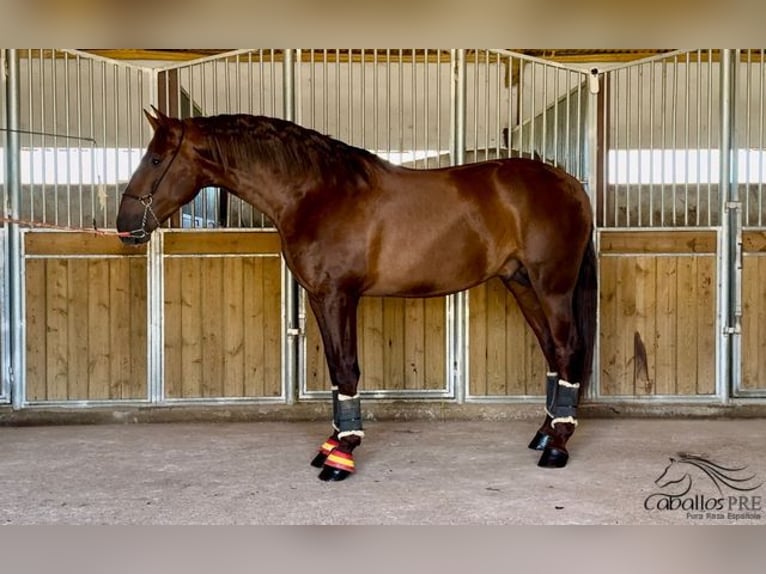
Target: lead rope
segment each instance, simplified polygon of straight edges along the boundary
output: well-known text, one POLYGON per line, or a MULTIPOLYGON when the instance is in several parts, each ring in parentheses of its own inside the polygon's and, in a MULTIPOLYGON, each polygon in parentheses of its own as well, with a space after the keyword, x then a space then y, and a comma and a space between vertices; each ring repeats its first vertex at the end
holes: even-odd
POLYGON ((72 232, 87 232, 95 234, 93 235, 106 236, 130 237, 132 232, 123 232, 108 230, 104 230, 96 228, 95 219, 93 222, 93 228, 81 228, 34 221, 8 217, 0 217, 0 222, 14 224, 28 228, 38 228, 72 232))

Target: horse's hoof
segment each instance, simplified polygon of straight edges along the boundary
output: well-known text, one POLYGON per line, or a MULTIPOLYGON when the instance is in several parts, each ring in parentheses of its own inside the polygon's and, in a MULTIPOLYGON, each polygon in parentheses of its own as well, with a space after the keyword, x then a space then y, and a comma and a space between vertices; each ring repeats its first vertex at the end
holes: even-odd
POLYGON ((542 453, 538 463, 538 467, 551 468, 562 468, 566 466, 569 457, 568 452, 564 449, 550 446, 546 446, 542 453))
POLYGON ((539 431, 537 431, 534 437, 528 445, 528 448, 533 450, 542 451, 547 447, 551 439, 550 436, 539 431))
POLYGON ((318 468, 322 468, 327 458, 327 454, 319 452, 314 458, 311 462, 311 466, 318 468))
POLYGON ((317 454, 311 462, 311 466, 318 468, 322 468, 324 465, 329 455, 340 443, 334 437, 330 437, 321 445, 317 454))
POLYGON ((324 466, 321 472, 319 473, 318 478, 323 481, 336 481, 336 482, 344 480, 352 473, 348 471, 341 469, 328 466, 324 466))

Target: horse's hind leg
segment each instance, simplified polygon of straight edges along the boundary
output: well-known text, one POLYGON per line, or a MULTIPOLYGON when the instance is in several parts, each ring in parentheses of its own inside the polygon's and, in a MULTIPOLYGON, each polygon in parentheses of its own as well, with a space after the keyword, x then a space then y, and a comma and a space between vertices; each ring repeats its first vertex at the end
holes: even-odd
POLYGON ((550 425, 552 418, 551 413, 554 406, 558 380, 556 361, 556 349, 548 322, 539 300, 526 275, 526 271, 522 269, 509 278, 503 278, 504 284, 514 296, 524 316, 537 338, 548 365, 548 372, 546 376, 546 396, 545 419, 528 446, 534 450, 543 450, 548 445, 552 431, 550 425))
POLYGON ((357 392, 357 387, 360 373, 357 354, 356 315, 359 297, 343 292, 334 292, 329 294, 319 295, 309 295, 309 301, 317 319, 322 337, 325 354, 333 386, 332 390, 333 406, 333 433, 323 444, 312 462, 313 466, 322 468, 318 478, 326 481, 331 480, 336 481, 343 480, 356 469, 352 452, 361 442, 363 436, 360 401, 357 392))
POLYGON ((538 289, 537 294, 548 322, 555 349, 555 363, 558 374, 556 384, 552 386, 553 397, 549 400, 552 405, 548 407, 550 420, 548 427, 545 431, 549 438, 543 448, 542 454, 538 464, 544 467, 564 467, 568 459, 567 442, 574 432, 577 424, 576 411, 579 400, 580 382, 583 374, 578 353, 578 334, 574 319, 571 292, 560 294, 545 293, 538 289))

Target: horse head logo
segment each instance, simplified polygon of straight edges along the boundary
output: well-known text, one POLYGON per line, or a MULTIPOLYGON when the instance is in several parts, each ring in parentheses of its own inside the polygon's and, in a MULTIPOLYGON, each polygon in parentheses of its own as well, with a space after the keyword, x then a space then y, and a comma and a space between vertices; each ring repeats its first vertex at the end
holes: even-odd
POLYGON ((677 457, 670 457, 668 464, 655 482, 659 488, 673 490, 665 493, 671 496, 678 497, 686 495, 692 489, 692 476, 696 475, 710 480, 720 495, 723 495, 723 487, 742 492, 752 491, 761 487, 763 482, 754 483, 756 476, 747 471, 748 466, 738 467, 726 467, 716 463, 700 455, 685 453, 678 453, 677 457))

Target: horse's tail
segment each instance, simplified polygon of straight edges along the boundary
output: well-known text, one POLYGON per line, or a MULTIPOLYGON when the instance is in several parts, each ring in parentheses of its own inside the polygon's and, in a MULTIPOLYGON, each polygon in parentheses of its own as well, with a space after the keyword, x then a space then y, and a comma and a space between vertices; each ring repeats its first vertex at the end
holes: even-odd
POLYGON ((597 322, 597 258, 592 233, 581 263, 573 297, 573 312, 578 334, 577 357, 576 364, 581 375, 581 387, 580 396, 584 396, 592 374, 597 322))

